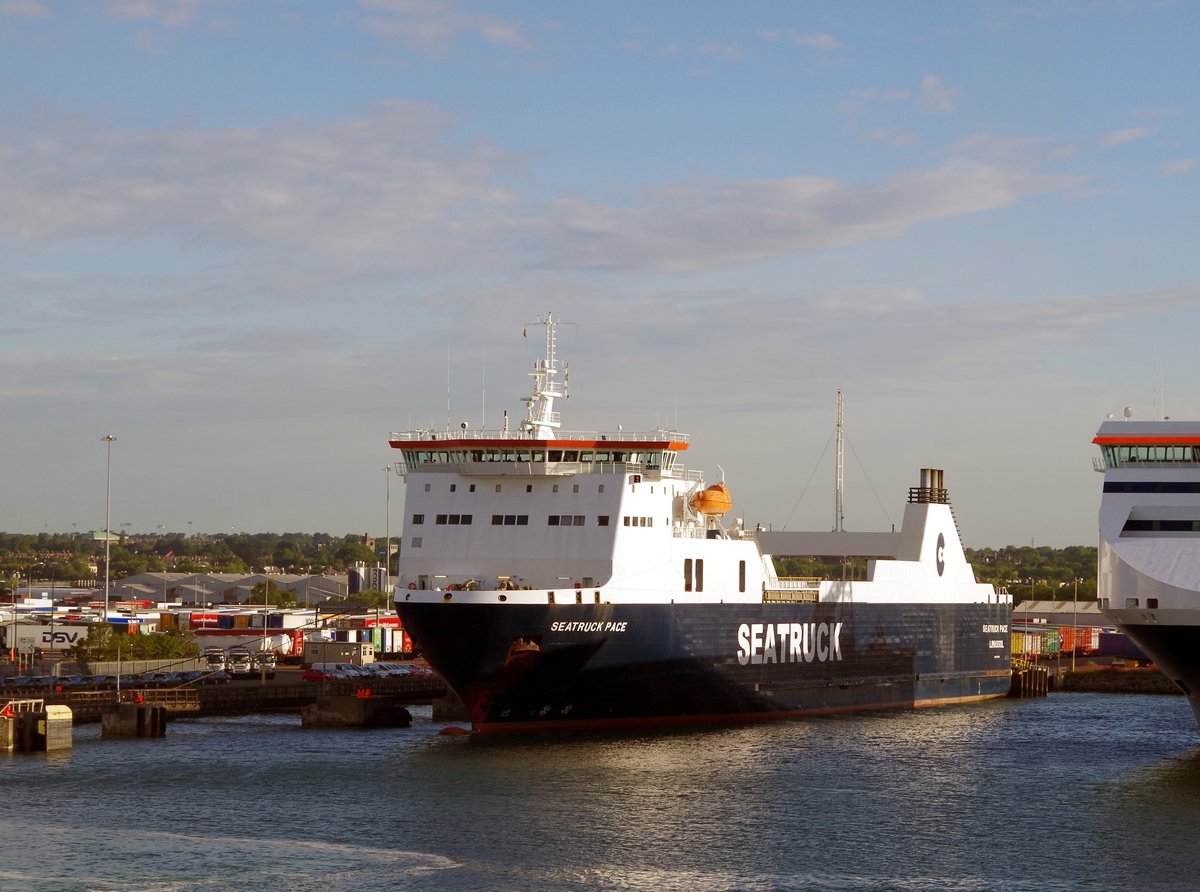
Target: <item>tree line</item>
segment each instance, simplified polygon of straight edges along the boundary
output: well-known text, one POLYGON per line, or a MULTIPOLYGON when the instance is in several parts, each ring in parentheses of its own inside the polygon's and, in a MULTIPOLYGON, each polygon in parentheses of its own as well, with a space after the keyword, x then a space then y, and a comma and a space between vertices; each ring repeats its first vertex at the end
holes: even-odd
MULTIPOLYGON (((270 567, 289 574, 343 574, 356 563, 374 564, 383 559, 382 540, 372 549, 361 536, 336 537, 322 533, 279 533, 195 534, 172 533, 157 535, 124 535, 110 544, 110 578, 119 579, 147 571, 251 573, 270 567)), ((1097 547, 1008 546, 1001 548, 964 549, 978 580, 1006 588, 1017 603, 1026 600, 1065 600, 1077 594, 1080 600, 1095 600, 1097 547)), ((9 593, 14 577, 66 583, 94 578, 93 565, 103 574, 104 543, 80 534, 51 533, 15 534, 0 532, 0 592, 9 593)), ((865 558, 822 557, 777 559, 777 571, 784 576, 863 579, 867 570, 865 558)), ((267 599, 276 603, 276 591, 271 590, 267 599)))
MULTIPOLYGON (((250 573, 269 566, 281 572, 311 575, 343 573, 357 562, 374 563, 382 559, 384 544, 380 541, 378 551, 367 544, 361 535, 337 537, 326 534, 291 533, 181 534, 121 534, 109 542, 109 578, 119 579, 145 572, 199 572, 250 573)), ((4 586, 11 586, 13 577, 68 584, 89 580, 103 574, 105 543, 88 535, 59 533, 19 534, 0 532, 0 580, 4 586)))
MULTIPOLYGON (((1069 600, 1077 596, 1079 600, 1096 600, 1097 547, 1073 546, 1057 549, 1046 546, 1008 546, 1003 548, 964 549, 965 556, 974 568, 976 579, 1006 589, 1013 597, 1014 605, 1026 600, 1069 600)), ((790 558, 777 560, 777 570, 781 576, 789 576, 860 580, 866 578, 866 558, 841 559, 835 556, 790 558)))

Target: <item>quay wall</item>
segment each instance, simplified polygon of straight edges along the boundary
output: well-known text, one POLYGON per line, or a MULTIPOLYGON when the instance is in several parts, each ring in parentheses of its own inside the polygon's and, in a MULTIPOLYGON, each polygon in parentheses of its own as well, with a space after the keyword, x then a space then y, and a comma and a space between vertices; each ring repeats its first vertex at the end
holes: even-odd
POLYGON ((1110 668, 1063 672, 1059 677, 1059 691, 1070 692, 1124 693, 1147 694, 1172 694, 1182 696, 1182 692, 1158 669, 1151 667, 1139 668, 1110 668))

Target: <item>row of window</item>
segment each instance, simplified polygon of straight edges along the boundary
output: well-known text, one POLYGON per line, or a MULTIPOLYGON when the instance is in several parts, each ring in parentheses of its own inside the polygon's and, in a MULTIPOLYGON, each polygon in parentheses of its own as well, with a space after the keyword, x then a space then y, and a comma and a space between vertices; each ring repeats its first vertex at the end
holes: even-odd
POLYGON ((1200 493, 1200 482, 1167 482, 1157 481, 1122 482, 1106 481, 1103 487, 1103 492, 1108 493, 1170 493, 1191 494, 1200 493))
MULTIPOLYGON (((586 524, 585 515, 567 515, 548 515, 547 526, 582 526, 586 524)), ((436 514, 435 525, 473 525, 473 514, 436 514)), ((529 516, 525 514, 495 514, 491 516, 491 525, 528 525, 529 516)), ((623 525, 627 527, 653 527, 653 518, 644 516, 623 516, 623 525)), ((413 513, 411 521, 412 525, 424 525, 426 516, 422 513, 413 513)), ((609 526, 610 520, 609 515, 600 515, 596 517, 597 526, 609 526)))
POLYGON ((653 469, 665 468, 670 469, 674 464, 676 454, 671 451, 652 451, 531 449, 527 447, 508 448, 437 450, 403 450, 404 460, 410 469, 425 464, 507 463, 542 464, 546 463, 631 464, 653 469))
POLYGON ((1106 445, 1101 447, 1107 466, 1112 467, 1128 463, 1145 462, 1182 463, 1197 463, 1200 459, 1200 448, 1193 445, 1106 445))
POLYGON ((1171 532, 1200 533, 1200 520, 1180 520, 1172 519, 1164 520, 1128 519, 1124 525, 1122 532, 1171 532))

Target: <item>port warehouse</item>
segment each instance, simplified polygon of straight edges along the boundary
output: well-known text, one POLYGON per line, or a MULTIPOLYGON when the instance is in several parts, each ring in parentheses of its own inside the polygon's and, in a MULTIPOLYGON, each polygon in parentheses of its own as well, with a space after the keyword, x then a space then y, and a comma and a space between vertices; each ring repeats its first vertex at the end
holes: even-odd
MULTIPOLYGON (((413 643, 394 614, 369 612, 337 613, 321 609, 312 610, 271 608, 264 616, 263 608, 231 608, 219 610, 191 610, 172 605, 156 605, 140 602, 128 609, 137 614, 110 617, 110 624, 130 634, 150 634, 161 631, 191 630, 200 648, 215 647, 226 649, 272 650, 283 663, 303 663, 316 642, 370 645, 373 652, 382 657, 412 657, 413 643)), ((0 609, 0 634, 5 650, 14 645, 19 654, 30 657, 36 652, 63 652, 87 637, 90 621, 68 619, 69 613, 55 613, 52 621, 49 608, 21 609, 29 605, 18 605, 15 620, 9 609, 0 609)))
POLYGON ((1103 616, 1096 602, 1029 600, 1019 604, 1013 609, 1011 630, 1013 656, 1038 657, 1074 653, 1078 655, 1121 658, 1143 661, 1147 659, 1140 649, 1103 616))
MULTIPOLYGON (((341 602, 364 589, 363 578, 352 572, 349 577, 309 577, 257 574, 246 575, 146 573, 111 584, 109 624, 132 635, 184 629, 194 632, 201 649, 207 646, 261 648, 265 641, 283 662, 297 663, 304 659, 305 642, 316 641, 371 644, 376 655, 404 658, 412 654, 412 643, 394 614, 386 608, 366 610, 325 603, 334 600, 341 602), (251 589, 267 580, 280 589, 292 592, 302 604, 307 599, 312 606, 300 608, 267 608, 251 603, 251 589)), ((0 604, 0 638, 6 651, 14 647, 22 656, 32 656, 37 651, 64 651, 86 638, 88 625, 96 620, 103 604, 94 589, 57 589, 40 586, 19 593, 25 597, 14 607, 0 604)))

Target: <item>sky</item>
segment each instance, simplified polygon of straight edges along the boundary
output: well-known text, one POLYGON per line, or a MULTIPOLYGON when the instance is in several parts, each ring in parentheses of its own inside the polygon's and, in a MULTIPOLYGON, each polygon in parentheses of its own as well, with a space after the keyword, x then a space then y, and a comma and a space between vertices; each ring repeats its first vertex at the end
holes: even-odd
POLYGON ((1100 486, 1091 440, 1104 416, 1200 418, 1196 341, 1200 333, 1198 4, 1148 1, 792 3, 325 0, 0 0, 0 531, 65 532, 111 528, 135 533, 324 532, 398 535, 403 523, 403 478, 390 473, 389 432, 421 427, 500 427, 504 411, 520 418, 545 314, 560 318, 558 356, 570 364, 571 399, 558 405, 568 431, 676 428, 692 436, 686 464, 731 487, 736 516, 777 529, 831 529, 837 391, 846 400, 845 528, 888 529, 923 467, 942 467, 966 546, 1095 545, 1100 486))

